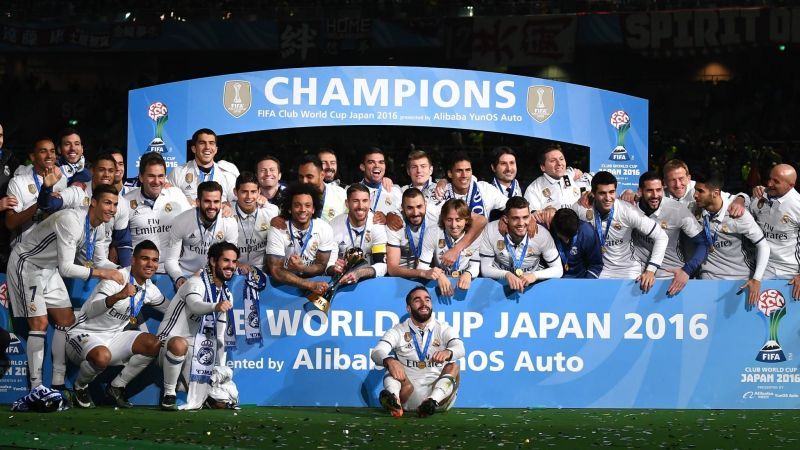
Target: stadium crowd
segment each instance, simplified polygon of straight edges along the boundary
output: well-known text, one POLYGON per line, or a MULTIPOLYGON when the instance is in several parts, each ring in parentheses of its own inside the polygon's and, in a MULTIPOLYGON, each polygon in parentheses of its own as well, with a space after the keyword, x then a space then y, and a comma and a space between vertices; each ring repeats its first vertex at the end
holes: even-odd
MULTIPOLYGON (((211 377, 231 380, 225 372, 226 324, 234 301, 226 285, 237 271, 246 276, 256 298, 267 276, 279 283, 297 287, 317 299, 326 295, 331 285, 314 277, 327 274, 345 285, 384 275, 436 281, 440 297, 452 296, 456 290, 467 290, 477 276, 500 280, 519 292, 542 280, 561 277, 635 279, 644 293, 659 279, 671 280, 667 293, 675 296, 691 278, 740 280, 750 302, 755 302, 763 279, 787 279, 793 286, 793 298, 800 298, 800 196, 795 189, 796 170, 766 148, 751 156, 753 167, 742 175, 752 186, 752 192, 727 193, 723 157, 704 174, 674 157, 659 162, 659 170, 642 173, 636 191, 618 192, 616 178, 609 172, 592 173, 572 166, 559 144, 544 145, 535 162, 543 174, 526 186, 518 180, 519 166, 526 164, 510 146, 494 147, 487 162, 473 161, 466 152, 449 152, 440 170, 447 176, 436 180, 433 157, 421 149, 409 151, 405 165, 409 183, 403 186, 387 177, 386 153, 378 147, 364 148, 358 160, 359 179, 349 184, 340 179, 336 152, 328 147, 304 156, 295 169, 297 180, 282 178, 287 169, 275 155, 261 155, 254 167, 240 167, 219 157, 217 135, 210 129, 196 130, 191 141, 192 160, 168 172, 162 154, 150 151, 141 158, 138 177, 124 179, 125 159, 121 151, 99 155, 89 165, 78 130, 66 129, 55 140, 39 138, 25 155, 3 151, 0 158, 6 193, 0 200, 10 241, 6 247, 8 292, 13 316, 27 325, 27 357, 31 387, 40 387, 48 324, 56 329, 52 343, 54 388, 64 391, 67 358, 80 368, 74 387, 75 403, 86 408, 94 405, 86 386, 108 366, 126 365, 106 390, 119 406, 129 406, 124 387, 156 358, 164 371, 163 409, 176 409, 176 390, 182 375, 189 388, 188 408, 200 407, 208 401, 211 377), (76 316, 63 279, 101 279, 76 316), (142 306, 150 305, 165 315, 155 335, 140 328, 142 306), (178 292, 169 302, 151 280, 158 273, 169 275, 178 292), (750 176, 763 168, 767 167, 765 179, 750 176), (478 179, 485 163, 492 176, 478 179), (29 158, 30 165, 14 163, 29 158)), ((410 408, 426 416, 451 405, 458 382, 457 359, 464 354, 463 344, 447 325, 434 321, 429 291, 415 288, 405 297, 410 320, 390 330, 372 354, 374 362, 388 369, 380 402, 396 416, 410 408), (414 351, 405 346, 413 337, 414 351)))

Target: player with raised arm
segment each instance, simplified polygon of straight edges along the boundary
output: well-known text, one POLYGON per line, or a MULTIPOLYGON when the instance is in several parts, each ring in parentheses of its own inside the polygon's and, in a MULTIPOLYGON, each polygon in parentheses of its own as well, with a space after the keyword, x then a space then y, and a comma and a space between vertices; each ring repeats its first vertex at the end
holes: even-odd
POLYGON ((383 150, 377 147, 370 147, 363 153, 361 162, 359 168, 363 175, 363 179, 360 183, 367 187, 370 193, 370 209, 374 212, 384 215, 388 213, 396 211, 400 208, 401 200, 401 191, 399 187, 386 188, 384 181, 386 173, 386 167, 385 154, 383 150))
POLYGON ((432 318, 432 304, 430 295, 424 286, 417 286, 409 291, 405 299, 409 318, 387 331, 371 352, 371 359, 377 365, 385 367, 387 371, 383 379, 384 387, 379 396, 380 404, 396 417, 402 416, 405 410, 416 411, 421 416, 429 416, 438 411, 446 411, 452 407, 456 399, 460 376, 457 360, 465 356, 464 346, 456 331, 447 324, 432 318))
POLYGON ((563 274, 563 267, 559 259, 559 255, 552 237, 537 223, 539 229, 533 237, 529 237, 529 227, 532 219, 529 203, 522 197, 514 197, 507 202, 503 217, 488 224, 483 232, 480 245, 481 271, 482 276, 498 280, 505 279, 512 290, 523 291, 539 279, 560 278, 563 274), (501 234, 500 225, 501 220, 508 232, 501 234), (546 264, 547 268, 539 268, 546 264))
POLYGON ((107 258, 111 230, 107 223, 112 220, 117 208, 118 196, 113 187, 103 185, 95 188, 88 212, 77 209, 67 209, 55 213, 43 221, 13 249, 8 266, 8 289, 13 316, 27 320, 29 332, 26 348, 29 378, 32 388, 42 384, 42 370, 49 315, 56 329, 51 348, 53 356, 53 387, 63 390, 66 367, 65 345, 67 328, 75 323, 75 319, 70 298, 62 277, 84 280, 96 278, 124 283, 123 276, 107 258))
POLYGON ((119 269, 125 282, 121 284, 111 280, 104 280, 98 284, 82 306, 76 322, 67 332, 67 355, 80 369, 74 388, 76 404, 87 409, 94 406, 87 385, 109 366, 126 365, 122 372, 105 389, 119 407, 132 408, 125 395, 124 388, 131 379, 130 372, 137 374, 160 352, 161 344, 155 335, 135 329, 125 329, 128 324, 136 325, 139 312, 144 305, 148 305, 163 313, 167 310, 168 304, 161 292, 151 280, 159 265, 159 250, 153 242, 146 240, 139 243, 134 250, 130 268, 119 269))

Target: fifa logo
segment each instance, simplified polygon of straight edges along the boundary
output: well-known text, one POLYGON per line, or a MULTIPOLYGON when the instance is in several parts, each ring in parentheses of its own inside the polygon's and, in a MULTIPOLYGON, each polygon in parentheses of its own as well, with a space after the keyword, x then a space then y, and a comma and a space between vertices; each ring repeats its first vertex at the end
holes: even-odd
POLYGON ((147 151, 161 153, 166 152, 166 146, 163 139, 164 128, 168 120, 168 110, 167 105, 162 102, 153 102, 148 109, 148 116, 154 123, 154 137, 150 144, 147 151))
POLYGON ((768 320, 769 325, 768 338, 756 357, 756 361, 771 363, 782 362, 786 359, 778 340, 778 329, 780 321, 786 314, 786 302, 782 293, 775 289, 767 289, 760 294, 758 299, 757 308, 768 320))
POLYGON ((612 113, 610 120, 610 124, 617 130, 617 144, 609 157, 609 160, 614 161, 627 161, 631 159, 625 147, 625 137, 631 126, 631 122, 630 118, 626 112, 622 110, 619 110, 612 113))

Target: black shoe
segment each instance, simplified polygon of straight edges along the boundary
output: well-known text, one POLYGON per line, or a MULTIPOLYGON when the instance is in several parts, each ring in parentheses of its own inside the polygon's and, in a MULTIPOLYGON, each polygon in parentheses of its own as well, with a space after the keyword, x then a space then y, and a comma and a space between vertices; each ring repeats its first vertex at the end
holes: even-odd
POLYGON ((403 410, 401 406, 398 402, 397 397, 386 389, 385 389, 380 392, 379 399, 381 406, 390 412, 392 416, 399 417, 403 415, 403 410))
POLYGON ((76 402, 75 401, 75 397, 73 393, 63 385, 53 385, 52 388, 53 389, 60 391, 66 409, 72 408, 76 402))
POLYGON ((175 395, 163 395, 161 402, 161 409, 167 411, 178 411, 177 403, 177 399, 175 395))
POLYGON ((80 389, 76 387, 74 389, 74 400, 76 404, 80 407, 85 408, 95 408, 95 405, 92 399, 87 386, 86 388, 80 389))
POLYGON ((110 384, 106 387, 106 394, 111 398, 112 398, 117 406, 123 408, 131 408, 134 406, 127 399, 124 391, 124 387, 116 387, 110 384))
POLYGON ((434 414, 438 406, 437 402, 431 398, 428 398, 421 403, 417 410, 419 417, 426 417, 434 414))

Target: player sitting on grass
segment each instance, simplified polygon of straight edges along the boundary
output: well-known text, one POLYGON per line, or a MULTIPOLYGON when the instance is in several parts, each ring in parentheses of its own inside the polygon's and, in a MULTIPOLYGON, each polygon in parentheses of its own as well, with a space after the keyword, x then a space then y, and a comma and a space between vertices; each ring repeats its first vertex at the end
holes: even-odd
POLYGON ((437 411, 446 411, 455 403, 459 381, 459 367, 456 361, 465 355, 464 345, 456 332, 445 323, 433 319, 431 298, 426 288, 420 285, 412 289, 406 296, 407 311, 411 315, 408 319, 396 325, 383 336, 371 353, 372 360, 378 365, 386 367, 387 372, 384 378, 384 389, 380 394, 380 404, 394 416, 398 417, 403 415, 404 410, 416 410, 421 417, 430 416, 437 411))

